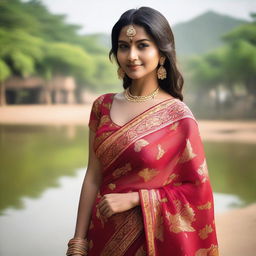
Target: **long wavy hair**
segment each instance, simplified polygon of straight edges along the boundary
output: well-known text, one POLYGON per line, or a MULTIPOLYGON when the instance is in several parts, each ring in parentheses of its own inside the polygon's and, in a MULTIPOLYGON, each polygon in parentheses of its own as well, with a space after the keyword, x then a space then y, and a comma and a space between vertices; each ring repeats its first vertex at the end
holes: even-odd
MULTIPOLYGON (((109 53, 109 58, 112 62, 112 58, 113 56, 119 66, 117 58, 118 44, 118 40, 121 29, 126 26, 132 24, 137 25, 143 27, 148 34, 152 37, 158 48, 161 55, 165 56, 166 58, 164 65, 167 72, 167 78, 163 80, 158 80, 159 86, 165 91, 174 97, 179 99, 183 102, 182 87, 183 89, 184 80, 182 75, 177 67, 175 44, 173 33, 169 24, 166 18, 158 11, 152 8, 148 7, 142 7, 138 9, 131 9, 123 13, 112 29, 111 37, 112 43, 112 47, 109 53)), ((124 89, 128 88, 131 85, 132 79, 125 74, 123 81, 123 85, 124 89)))

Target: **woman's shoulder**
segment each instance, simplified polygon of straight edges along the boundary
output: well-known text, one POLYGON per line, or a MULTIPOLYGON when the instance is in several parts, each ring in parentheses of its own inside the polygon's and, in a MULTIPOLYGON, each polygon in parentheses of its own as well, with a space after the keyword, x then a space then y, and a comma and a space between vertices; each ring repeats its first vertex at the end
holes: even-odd
POLYGON ((116 93, 111 93, 111 92, 109 93, 105 93, 98 96, 97 96, 93 102, 99 104, 100 104, 104 101, 112 98, 116 93))
POLYGON ((181 99, 176 99, 175 102, 176 103, 171 106, 171 113, 176 117, 174 118, 180 120, 190 118, 188 119, 193 119, 198 126, 198 123, 196 118, 192 111, 186 102, 179 100, 181 99))
POLYGON ((101 109, 105 106, 109 107, 111 101, 113 96, 116 94, 114 93, 105 93, 103 94, 102 94, 96 97, 93 101, 92 106, 92 110, 96 113, 98 117, 100 117, 103 110, 101 109))

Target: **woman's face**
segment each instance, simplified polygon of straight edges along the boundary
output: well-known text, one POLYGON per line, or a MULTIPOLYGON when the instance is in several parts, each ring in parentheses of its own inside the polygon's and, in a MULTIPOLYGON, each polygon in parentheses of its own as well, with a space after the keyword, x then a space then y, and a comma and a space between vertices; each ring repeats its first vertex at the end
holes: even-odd
POLYGON ((133 25, 136 31, 136 35, 133 38, 131 43, 127 33, 128 26, 123 27, 120 33, 118 40, 118 44, 117 59, 121 67, 128 76, 132 79, 138 79, 142 78, 146 76, 156 76, 156 69, 158 65, 160 57, 160 54, 158 49, 152 38, 148 35, 143 27, 137 25, 133 25))

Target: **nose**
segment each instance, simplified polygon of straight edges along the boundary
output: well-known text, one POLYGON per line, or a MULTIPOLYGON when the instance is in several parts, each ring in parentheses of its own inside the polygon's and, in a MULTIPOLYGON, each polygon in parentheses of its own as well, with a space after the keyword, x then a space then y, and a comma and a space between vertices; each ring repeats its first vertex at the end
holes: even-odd
POLYGON ((133 46, 131 46, 128 54, 128 59, 130 62, 134 62, 133 61, 138 59, 138 55, 135 47, 133 46))

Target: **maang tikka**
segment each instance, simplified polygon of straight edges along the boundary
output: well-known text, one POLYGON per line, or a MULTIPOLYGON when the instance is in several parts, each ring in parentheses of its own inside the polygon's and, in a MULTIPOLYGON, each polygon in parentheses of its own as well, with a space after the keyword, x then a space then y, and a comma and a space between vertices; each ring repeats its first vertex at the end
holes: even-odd
POLYGON ((129 37, 130 41, 131 43, 133 39, 133 38, 136 34, 136 31, 133 25, 129 25, 128 30, 127 28, 126 35, 129 37))
POLYGON ((167 72, 163 65, 164 65, 165 59, 165 57, 161 57, 159 62, 160 66, 158 70, 157 71, 157 75, 158 79, 164 80, 164 78, 165 80, 167 76, 167 72))

